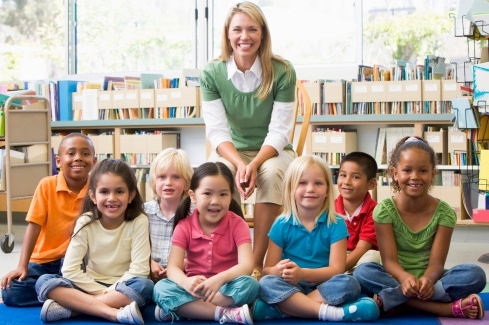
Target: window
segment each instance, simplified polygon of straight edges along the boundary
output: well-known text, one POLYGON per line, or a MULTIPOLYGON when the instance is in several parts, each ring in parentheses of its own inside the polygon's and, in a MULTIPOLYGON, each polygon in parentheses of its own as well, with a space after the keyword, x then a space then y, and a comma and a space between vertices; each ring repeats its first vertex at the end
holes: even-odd
MULTIPOLYGON (((64 77, 67 73, 90 74, 120 72, 168 70, 186 68, 202 68, 207 61, 219 55, 223 22, 230 7, 240 0, 108 0, 104 1, 90 0, 0 0, 0 75, 3 80, 55 79, 64 77), (208 8, 208 18, 204 14, 208 8)), ((252 0, 264 10, 271 31, 273 51, 289 60, 296 66, 306 67, 317 74, 317 67, 339 66, 338 70, 344 71, 346 66, 353 67, 357 64, 375 64, 392 65, 401 55, 406 60, 422 60, 427 53, 448 57, 467 55, 467 43, 465 37, 454 37, 453 21, 448 15, 456 6, 456 1, 416 0, 389 1, 385 0, 355 0, 335 1, 313 0, 290 1, 276 0, 252 0), (431 21, 429 14, 439 20, 432 27, 430 38, 424 37, 415 41, 424 45, 421 49, 413 49, 413 43, 402 46, 392 36, 402 33, 401 26, 393 27, 376 38, 371 39, 373 26, 382 24, 386 21, 399 22, 408 15, 418 30, 431 21), (382 35, 391 36, 386 42, 382 35)), ((327 78, 336 77, 326 73, 327 78)))

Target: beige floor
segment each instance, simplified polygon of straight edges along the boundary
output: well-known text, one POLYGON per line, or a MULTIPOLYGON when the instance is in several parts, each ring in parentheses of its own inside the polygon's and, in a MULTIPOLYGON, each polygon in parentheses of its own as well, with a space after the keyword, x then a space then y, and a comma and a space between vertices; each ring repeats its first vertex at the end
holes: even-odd
MULTIPOLYGON (((489 227, 485 226, 457 226, 454 232, 450 249, 446 264, 449 267, 462 263, 474 263, 480 265, 485 271, 489 279, 489 264, 478 262, 478 260, 483 254, 488 254, 487 258, 489 261, 489 227)), ((7 254, 0 250, 0 279, 10 270, 16 267, 19 259, 25 226, 13 225, 13 231, 15 239, 15 243, 13 251, 7 254)), ((0 235, 2 239, 7 229, 5 225, 0 225, 0 235)), ((485 291, 489 291, 489 286, 488 284, 485 291)))

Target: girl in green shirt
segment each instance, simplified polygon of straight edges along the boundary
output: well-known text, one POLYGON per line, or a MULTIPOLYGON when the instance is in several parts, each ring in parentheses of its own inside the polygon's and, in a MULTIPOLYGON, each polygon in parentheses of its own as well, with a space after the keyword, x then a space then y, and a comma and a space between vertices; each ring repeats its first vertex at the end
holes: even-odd
POLYGON ((484 309, 481 298, 476 294, 483 290, 486 284, 486 275, 482 268, 474 264, 461 264, 447 270, 444 266, 456 220, 455 212, 447 203, 431 196, 429 192, 433 185, 436 172, 436 157, 434 151, 425 140, 419 137, 405 137, 398 142, 389 159, 388 173, 392 178, 391 186, 396 194, 378 204, 375 209, 373 215, 382 265, 375 263, 368 263, 358 266, 353 275, 360 283, 363 293, 374 297, 379 307, 385 312, 401 305, 431 313, 438 316, 480 319, 484 317, 484 309))

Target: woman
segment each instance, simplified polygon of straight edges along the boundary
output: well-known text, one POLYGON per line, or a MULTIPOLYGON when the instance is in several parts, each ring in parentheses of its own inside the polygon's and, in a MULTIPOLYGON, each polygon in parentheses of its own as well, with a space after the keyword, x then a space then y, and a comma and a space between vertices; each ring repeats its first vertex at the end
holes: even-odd
POLYGON ((268 243, 267 235, 272 223, 282 210, 282 181, 284 172, 295 156, 288 139, 295 124, 294 103, 296 77, 294 69, 289 62, 272 53, 269 29, 263 13, 259 7, 249 2, 241 2, 231 8, 225 21, 222 37, 221 55, 206 66, 200 76, 203 103, 202 112, 206 127, 206 136, 214 149, 208 160, 224 162, 233 172, 237 186, 235 199, 240 202, 239 195, 247 200, 257 187, 254 211, 254 246, 253 250, 255 269, 254 274, 257 278, 260 276, 268 243))

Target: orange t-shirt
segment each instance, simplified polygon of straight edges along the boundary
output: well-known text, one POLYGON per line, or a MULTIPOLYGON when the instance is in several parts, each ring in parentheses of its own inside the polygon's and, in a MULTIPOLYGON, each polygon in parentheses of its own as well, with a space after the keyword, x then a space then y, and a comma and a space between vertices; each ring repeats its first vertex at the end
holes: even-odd
POLYGON ((26 221, 41 225, 41 230, 32 254, 30 261, 39 264, 45 263, 57 260, 64 257, 66 251, 72 235, 76 219, 80 216, 80 210, 83 199, 88 189, 88 181, 81 191, 77 194, 69 190, 62 171, 58 175, 50 176, 43 178, 38 185, 35 192, 26 217, 26 221))

